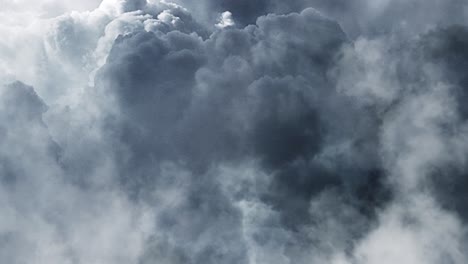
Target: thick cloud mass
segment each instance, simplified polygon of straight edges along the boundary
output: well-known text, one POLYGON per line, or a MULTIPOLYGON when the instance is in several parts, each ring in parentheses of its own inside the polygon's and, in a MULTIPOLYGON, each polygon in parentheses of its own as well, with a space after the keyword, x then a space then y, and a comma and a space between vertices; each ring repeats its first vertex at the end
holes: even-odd
POLYGON ((0 263, 181 263, 283 264, 290 263, 371 264, 401 263, 416 264, 467 263, 468 113, 467 100, 468 30, 466 1, 379 0, 209 1, 106 0, 101 1, 22 1, 0 2, 0 32, 5 36, 0 43, 0 263))
POLYGON ((243 25, 255 23, 258 17, 270 13, 286 14, 292 12, 299 12, 308 7, 312 7, 337 20, 351 38, 356 38, 362 35, 370 35, 383 34, 396 31, 400 31, 405 34, 414 34, 434 27, 459 23, 466 24, 468 15, 468 3, 463 0, 355 0, 351 1, 345 0, 290 0, 286 1, 278 0, 201 0, 196 2, 188 0, 174 0, 190 9, 202 21, 211 21, 217 17, 212 11, 221 12, 227 10, 231 11, 235 20, 243 25))

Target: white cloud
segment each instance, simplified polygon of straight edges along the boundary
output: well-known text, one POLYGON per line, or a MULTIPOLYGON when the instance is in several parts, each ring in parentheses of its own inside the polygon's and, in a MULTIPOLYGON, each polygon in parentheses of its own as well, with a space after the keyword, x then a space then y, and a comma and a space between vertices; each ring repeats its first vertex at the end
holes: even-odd
POLYGON ((232 13, 228 11, 224 11, 220 16, 219 21, 216 25, 216 27, 220 28, 224 28, 234 26, 235 24, 234 20, 232 16, 232 13))

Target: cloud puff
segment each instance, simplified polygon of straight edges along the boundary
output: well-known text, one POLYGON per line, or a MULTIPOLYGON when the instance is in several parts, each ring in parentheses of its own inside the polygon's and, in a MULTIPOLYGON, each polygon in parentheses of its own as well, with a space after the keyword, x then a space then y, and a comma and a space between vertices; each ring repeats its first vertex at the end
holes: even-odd
POLYGON ((226 11, 222 13, 219 19, 219 23, 215 25, 220 28, 226 28, 224 27, 234 26, 235 24, 235 23, 232 17, 232 13, 228 11, 226 11))
MULTIPOLYGON (((368 124, 377 117, 361 108, 333 89, 334 81, 328 77, 328 73, 347 39, 338 24, 322 16, 311 8, 302 12, 285 15, 271 15, 259 18, 257 24, 243 29, 232 28, 215 32, 206 40, 196 34, 189 34, 173 31, 163 34, 145 31, 118 38, 104 66, 97 75, 96 88, 112 103, 115 112, 106 124, 106 129, 120 149, 121 181, 134 196, 145 197, 158 190, 160 164, 174 163, 183 170, 189 170, 201 185, 192 183, 186 191, 191 199, 183 202, 183 207, 167 211, 172 225, 176 225, 187 211, 195 218, 201 217, 200 231, 212 233, 210 226, 227 225, 242 229, 241 213, 251 206, 263 208, 272 216, 259 216, 276 222, 272 227, 264 226, 265 231, 281 228, 278 237, 265 237, 266 242, 252 241, 251 245, 261 252, 250 253, 243 247, 235 248, 239 253, 225 255, 223 247, 215 240, 208 242, 200 241, 203 251, 199 252, 189 248, 178 249, 195 262, 199 253, 205 262, 216 262, 218 254, 237 262, 254 254, 268 255, 271 248, 256 243, 275 243, 286 251, 310 247, 306 241, 312 239, 314 233, 302 233, 313 220, 309 213, 310 199, 329 188, 339 188, 358 207, 378 206, 387 199, 374 148, 376 144, 376 127, 368 124), (229 189, 219 188, 225 184, 217 171, 220 165, 241 170, 245 163, 253 164, 255 174, 266 174, 264 184, 259 190, 240 190, 234 193, 229 189), (227 222, 216 213, 221 206, 232 220, 227 222), (196 210, 201 204, 214 213, 208 215, 202 210, 196 210), (373 188, 373 194, 367 196, 365 188, 373 188), (311 44, 305 39, 315 39, 311 44), (211 194, 206 196, 206 187, 211 194)), ((310 254, 291 255, 285 251, 284 259, 306 261, 310 254)), ((355 211, 364 221, 358 228, 365 228, 368 215, 355 211)), ((245 238, 228 236, 230 241, 237 241, 240 246, 245 238)), ((230 185, 249 184, 250 181, 237 183, 233 174, 230 185)), ((262 237, 267 234, 251 231, 262 237)))

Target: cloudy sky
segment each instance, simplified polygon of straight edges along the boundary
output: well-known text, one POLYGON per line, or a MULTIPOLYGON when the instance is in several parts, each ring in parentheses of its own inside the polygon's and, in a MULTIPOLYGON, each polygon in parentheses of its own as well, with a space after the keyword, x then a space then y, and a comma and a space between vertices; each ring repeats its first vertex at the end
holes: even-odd
POLYGON ((0 263, 19 264, 319 264, 468 264, 468 46, 468 1, 462 0, 127 0, 0 0, 0 199, 0 263))

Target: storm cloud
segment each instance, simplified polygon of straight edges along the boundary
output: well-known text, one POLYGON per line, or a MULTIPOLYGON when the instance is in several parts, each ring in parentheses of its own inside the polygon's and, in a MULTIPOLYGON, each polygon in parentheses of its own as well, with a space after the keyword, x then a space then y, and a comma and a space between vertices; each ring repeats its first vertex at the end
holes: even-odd
POLYGON ((35 3, 0 1, 0 33, 6 37, 0 43, 0 261, 10 263, 274 263, 372 264, 377 263, 467 263, 467 255, 468 121, 466 67, 468 63, 468 5, 463 1, 416 0, 344 1, 301 0, 289 1, 198 1, 114 0, 73 2, 48 0, 35 3))

